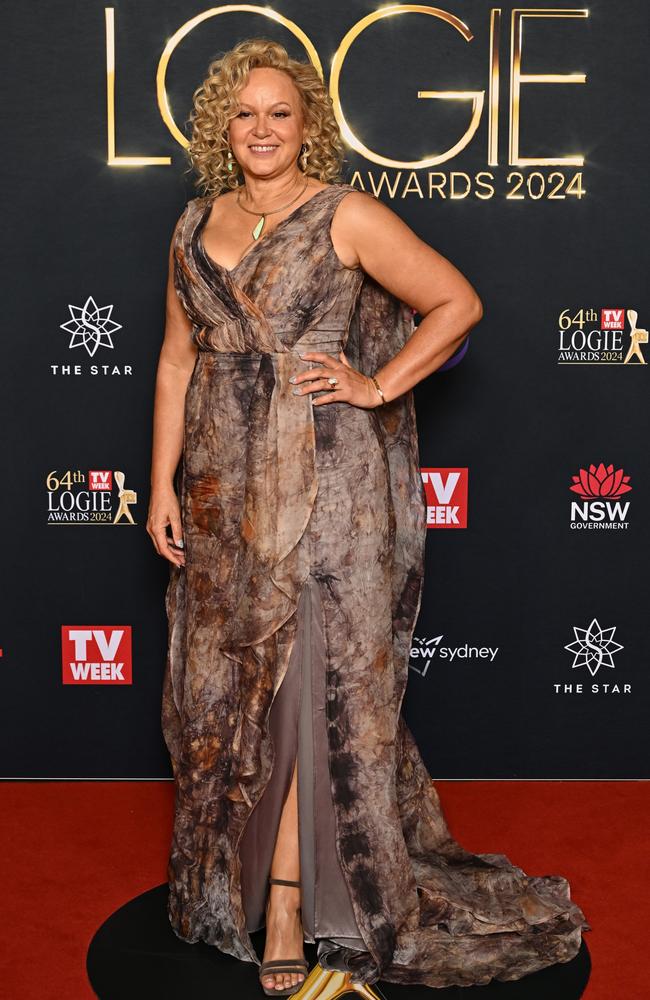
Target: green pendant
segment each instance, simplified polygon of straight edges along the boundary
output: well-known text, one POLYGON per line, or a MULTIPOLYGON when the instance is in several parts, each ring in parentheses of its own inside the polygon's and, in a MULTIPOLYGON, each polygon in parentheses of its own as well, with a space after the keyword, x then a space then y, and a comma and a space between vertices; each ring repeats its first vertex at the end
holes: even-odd
POLYGON ((262 231, 264 224, 266 216, 262 215, 252 232, 253 237, 256 241, 258 239, 262 231))

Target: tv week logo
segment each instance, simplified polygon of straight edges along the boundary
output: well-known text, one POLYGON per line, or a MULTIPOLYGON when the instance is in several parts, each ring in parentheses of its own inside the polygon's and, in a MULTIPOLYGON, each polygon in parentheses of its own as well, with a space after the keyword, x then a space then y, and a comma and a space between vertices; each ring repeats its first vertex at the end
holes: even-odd
POLYGON ((625 327, 625 310, 622 308, 601 308, 601 330, 623 330, 625 327))
POLYGON ((111 470, 90 470, 88 473, 88 489, 91 491, 112 491, 113 487, 113 478, 111 470))
POLYGON ((421 468, 421 472, 427 505, 427 528, 467 528, 468 468, 421 468))
POLYGON ((64 626, 61 633, 62 645, 62 684, 132 684, 132 643, 131 626, 64 626))

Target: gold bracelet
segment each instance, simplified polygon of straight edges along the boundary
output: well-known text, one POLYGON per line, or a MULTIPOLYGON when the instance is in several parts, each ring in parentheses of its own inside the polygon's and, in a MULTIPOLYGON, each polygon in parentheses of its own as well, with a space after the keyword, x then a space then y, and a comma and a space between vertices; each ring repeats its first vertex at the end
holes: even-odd
POLYGON ((373 374, 370 377, 374 384, 381 397, 383 405, 386 401, 386 400, 383 392, 377 380, 373 374))

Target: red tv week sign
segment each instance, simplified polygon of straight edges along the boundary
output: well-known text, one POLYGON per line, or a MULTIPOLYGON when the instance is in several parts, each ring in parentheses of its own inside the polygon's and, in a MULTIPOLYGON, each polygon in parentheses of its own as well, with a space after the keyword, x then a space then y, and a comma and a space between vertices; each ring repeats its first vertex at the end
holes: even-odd
POLYGON ((113 480, 112 471, 108 470, 89 470, 88 475, 88 486, 91 491, 112 491, 113 487, 113 480))
POLYGON ((427 506, 427 527, 432 528, 467 528, 468 468, 421 468, 427 506))
POLYGON ((625 327, 625 312, 623 308, 603 308, 601 311, 601 330, 623 330, 625 327))
POLYGON ((132 684, 132 645, 131 626, 76 626, 64 625, 61 632, 62 644, 62 680, 64 684, 132 684))

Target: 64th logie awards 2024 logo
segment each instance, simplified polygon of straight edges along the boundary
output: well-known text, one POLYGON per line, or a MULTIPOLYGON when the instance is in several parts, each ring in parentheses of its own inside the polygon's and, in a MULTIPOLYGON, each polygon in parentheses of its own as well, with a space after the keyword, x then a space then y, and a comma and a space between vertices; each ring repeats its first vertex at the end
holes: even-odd
POLYGON ((558 317, 558 364, 643 364, 647 364, 641 345, 647 345, 649 337, 648 330, 637 326, 638 312, 632 308, 612 308, 581 308, 572 313, 570 309, 563 310, 558 317))
POLYGON ((49 472, 46 478, 47 498, 47 524, 86 524, 136 525, 131 509, 137 503, 137 492, 126 487, 125 473, 120 470, 96 470, 84 471, 77 469, 59 473, 57 469, 49 472))

